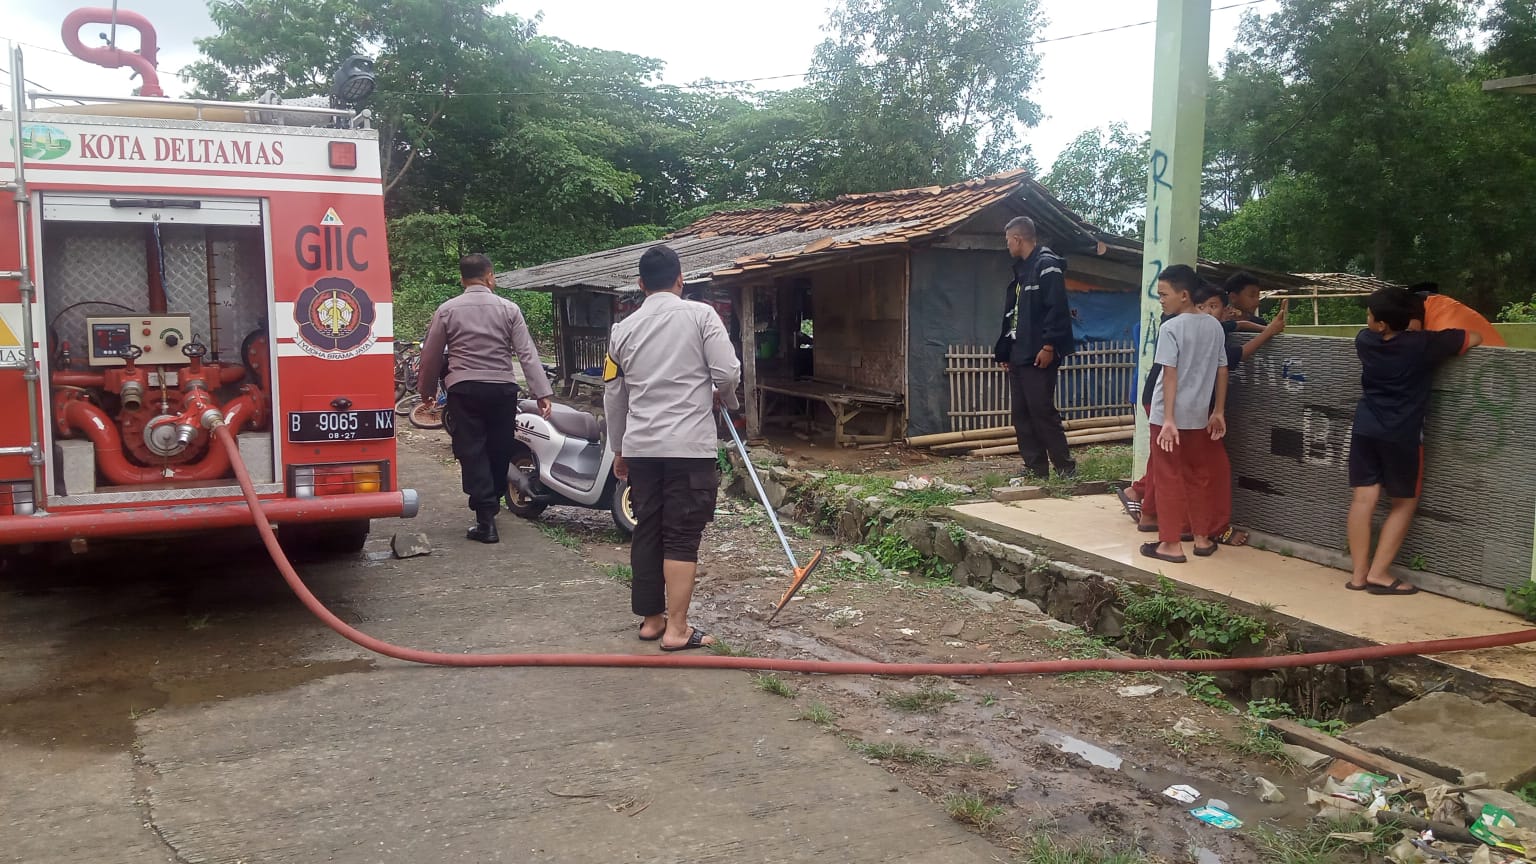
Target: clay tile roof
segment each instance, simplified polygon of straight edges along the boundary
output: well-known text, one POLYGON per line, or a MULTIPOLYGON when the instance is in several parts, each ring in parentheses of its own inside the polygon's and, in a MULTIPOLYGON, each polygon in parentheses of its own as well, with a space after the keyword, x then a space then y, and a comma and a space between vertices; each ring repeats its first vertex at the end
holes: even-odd
MULTIPOLYGON (((671 237, 699 236, 709 231, 724 235, 765 235, 796 231, 829 230, 834 231, 903 222, 900 234, 904 237, 920 237, 940 234, 989 206, 1031 187, 1038 187, 1022 169, 948 186, 843 195, 832 200, 759 209, 717 212, 676 232, 671 237)), ((865 241, 878 241, 877 237, 865 237, 865 241)))

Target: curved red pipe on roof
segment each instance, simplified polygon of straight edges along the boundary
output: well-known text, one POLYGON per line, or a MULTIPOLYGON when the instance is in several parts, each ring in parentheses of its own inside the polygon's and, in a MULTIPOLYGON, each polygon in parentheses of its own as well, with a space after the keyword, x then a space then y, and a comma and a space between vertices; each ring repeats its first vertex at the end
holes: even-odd
POLYGON ((108 68, 131 67, 140 74, 143 80, 140 94, 149 97, 161 97, 165 95, 158 83, 157 64, 157 41, 155 29, 144 15, 130 11, 117 10, 115 16, 117 25, 134 28, 140 35, 140 51, 136 53, 109 46, 87 46, 80 39, 79 32, 82 27, 89 24, 112 25, 115 12, 109 8, 92 7, 75 10, 65 17, 62 27, 62 41, 73 55, 88 62, 108 68))

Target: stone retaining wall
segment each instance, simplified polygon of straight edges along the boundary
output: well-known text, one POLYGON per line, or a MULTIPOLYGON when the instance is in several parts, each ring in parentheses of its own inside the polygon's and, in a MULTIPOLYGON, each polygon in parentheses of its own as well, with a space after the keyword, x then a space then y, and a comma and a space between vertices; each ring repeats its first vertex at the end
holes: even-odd
MULTIPOLYGON (((851 488, 826 488, 824 473, 793 471, 779 464, 758 469, 768 498, 782 516, 814 523, 847 544, 875 543, 887 533, 904 538, 920 555, 952 565, 955 585, 1032 601, 1052 617, 1112 644, 1121 638, 1124 619, 1120 580, 1103 573, 1053 559, 1044 553, 975 533, 943 518, 943 508, 917 513, 894 497, 857 497, 851 488)), ((1356 665, 1216 674, 1217 685, 1241 699, 1272 699, 1288 702, 1304 713, 1310 706, 1343 705, 1345 722, 1361 722, 1430 691, 1448 687, 1474 697, 1499 698, 1528 713, 1536 713, 1536 696, 1492 690, 1473 676, 1458 676, 1447 667, 1419 658, 1403 658, 1356 665)), ((1339 637, 1288 632, 1237 655, 1271 655, 1347 647, 1339 637)), ((733 456, 737 478, 727 485, 730 493, 754 497, 739 460, 733 456)), ((1263 616, 1262 610, 1239 610, 1247 615, 1263 616)))

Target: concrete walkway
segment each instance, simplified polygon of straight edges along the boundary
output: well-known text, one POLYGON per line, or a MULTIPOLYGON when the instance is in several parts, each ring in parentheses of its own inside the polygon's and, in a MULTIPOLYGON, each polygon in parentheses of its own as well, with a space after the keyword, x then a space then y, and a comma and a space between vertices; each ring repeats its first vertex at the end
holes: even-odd
MULTIPOLYGON (((1384 597, 1346 591, 1347 572, 1251 547, 1224 547, 1210 559, 1190 556, 1187 564, 1165 564, 1139 555, 1139 546, 1154 536, 1140 533, 1124 514, 1115 495, 1098 495, 1064 499, 1050 498, 1004 504, 991 502, 953 508, 964 517, 1014 534, 998 538, 1024 543, 1045 542, 1076 549, 1107 573, 1125 567, 1149 576, 1164 575, 1172 580, 1255 605, 1269 604, 1284 614, 1330 630, 1380 644, 1502 633, 1533 627, 1514 615, 1425 592, 1409 597, 1384 597)), ((1487 677, 1536 687, 1536 645, 1530 644, 1473 652, 1435 656, 1440 662, 1487 677)))
MULTIPOLYGON (((978 862, 1007 860, 1007 854, 949 819, 941 808, 849 751, 839 739, 797 719, 792 704, 756 690, 745 673, 625 670, 446 670, 379 659, 371 666, 342 665, 368 656, 277 597, 244 619, 215 617, 204 634, 234 633, 240 638, 222 651, 280 654, 273 666, 314 666, 345 670, 299 684, 216 683, 181 701, 174 681, 153 680, 156 691, 174 694, 159 711, 135 716, 124 740, 52 741, 0 733, 0 861, 71 864, 82 861, 337 862, 978 862)), ((454 651, 518 650, 653 653, 656 646, 636 641, 625 589, 517 519, 501 516, 502 544, 490 548, 462 540, 466 516, 454 467, 402 447, 403 479, 423 492, 423 516, 412 522, 376 522, 371 560, 300 569, 340 615, 375 635, 405 645, 454 651), (437 550, 431 557, 396 562, 380 554, 396 529, 428 532, 437 550)), ((44 598, 28 603, 25 627, 0 630, 0 654, 12 657, 11 679, 0 679, 0 706, 60 669, 73 628, 87 625, 59 609, 68 599, 44 598)), ((206 580, 277 580, 267 563, 256 558, 207 568, 206 580)), ((115 650, 153 653, 186 633, 135 632, 131 626, 115 650)))

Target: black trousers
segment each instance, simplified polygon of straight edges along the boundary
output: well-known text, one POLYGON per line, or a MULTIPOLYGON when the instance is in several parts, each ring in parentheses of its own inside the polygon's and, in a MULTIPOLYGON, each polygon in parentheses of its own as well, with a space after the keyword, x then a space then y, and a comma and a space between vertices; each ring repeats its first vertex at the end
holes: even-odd
POLYGON ((494 516, 500 509, 500 501, 507 493, 507 478, 515 436, 519 388, 517 384, 483 381, 458 382, 448 391, 447 409, 453 416, 452 450, 460 465, 463 491, 469 496, 469 506, 477 515, 494 516))
POLYGON ((717 501, 719 478, 716 460, 708 458, 628 458, 630 488, 636 523, 631 542, 632 592, 632 611, 639 616, 659 615, 666 611, 663 561, 696 562, 704 528, 713 518, 717 501))
POLYGON ((1054 464, 1058 473, 1071 473, 1076 468, 1054 400, 1060 363, 1055 362, 1044 368, 1032 365, 1010 365, 1010 376, 1013 420, 1020 454, 1026 470, 1041 478, 1047 477, 1049 465, 1054 464))

